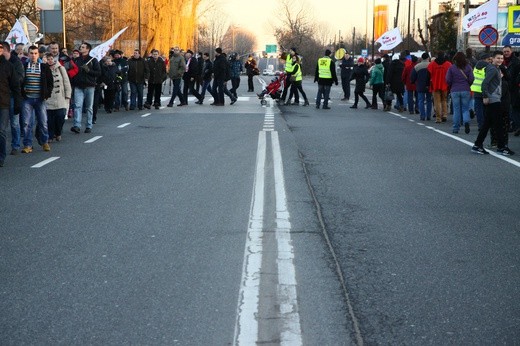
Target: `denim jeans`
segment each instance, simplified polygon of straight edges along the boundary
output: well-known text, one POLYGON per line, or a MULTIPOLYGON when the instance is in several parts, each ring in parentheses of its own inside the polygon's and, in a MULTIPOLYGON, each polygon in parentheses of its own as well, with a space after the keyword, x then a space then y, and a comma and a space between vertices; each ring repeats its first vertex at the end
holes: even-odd
POLYGON ((417 92, 413 90, 408 90, 407 93, 407 104, 408 110, 411 114, 411 112, 415 113, 415 109, 417 109, 417 92))
POLYGON ((130 92, 130 109, 135 109, 137 105, 138 109, 143 109, 143 94, 144 84, 142 83, 137 83, 129 82, 131 94, 130 92))
POLYGON ((121 106, 123 107, 127 107, 128 105, 128 81, 122 83, 121 88, 121 89, 116 92, 115 99, 114 107, 118 110, 121 106))
POLYGON ((173 104, 176 97, 180 98, 179 99, 180 104, 186 104, 183 95, 181 88, 181 79, 172 79, 173 87, 172 91, 172 95, 170 99, 169 104, 173 104))
POLYGON ((212 93, 211 82, 211 78, 210 80, 204 80, 202 86, 201 95, 202 99, 204 99, 206 91, 208 91, 211 95, 212 93))
POLYGON ((484 106, 482 97, 474 97, 475 103, 475 107, 474 109, 477 120, 478 127, 479 131, 482 127, 484 122, 484 106))
POLYGON ((331 87, 330 85, 318 85, 318 91, 316 99, 316 105, 319 106, 320 106, 322 98, 323 98, 323 104, 324 106, 328 106, 328 102, 330 93, 331 87))
POLYGON ((74 90, 74 102, 75 100, 74 119, 73 126, 81 128, 82 118, 82 111, 84 105, 87 115, 86 128, 92 128, 93 114, 93 105, 95 89, 94 87, 81 88, 75 87, 74 90))
POLYGON ((432 94, 429 92, 423 93, 425 92, 419 92, 418 95, 418 106, 420 114, 420 119, 423 120, 429 120, 431 119, 432 107, 432 94))
POLYGON ((213 85, 212 90, 212 94, 214 99, 214 103, 217 104, 224 104, 224 81, 219 79, 215 79, 213 85))
POLYGON ((23 100, 22 107, 23 126, 24 136, 23 143, 25 147, 32 147, 32 143, 33 139, 32 130, 34 125, 34 121, 32 116, 34 110, 35 117, 37 122, 36 135, 39 139, 40 143, 44 144, 48 142, 48 134, 47 115, 45 101, 40 98, 27 98, 23 100))
POLYGON ((470 123, 470 118, 469 111, 471 94, 470 91, 461 91, 457 92, 451 92, 451 97, 453 105, 453 131, 458 131, 461 123, 461 118, 464 123, 470 123))
POLYGON ((47 110, 48 120, 48 134, 50 139, 54 139, 54 138, 62 135, 62 131, 65 121, 66 109, 62 107, 61 109, 47 110))
POLYGON ((20 114, 14 114, 14 99, 11 97, 9 112, 9 117, 11 132, 11 148, 17 150, 21 149, 20 148, 21 135, 20 124, 20 114))
POLYGON ((5 160, 7 153, 6 154, 7 146, 7 129, 9 125, 9 122, 10 112, 8 108, 0 108, 0 161, 2 164, 5 160))

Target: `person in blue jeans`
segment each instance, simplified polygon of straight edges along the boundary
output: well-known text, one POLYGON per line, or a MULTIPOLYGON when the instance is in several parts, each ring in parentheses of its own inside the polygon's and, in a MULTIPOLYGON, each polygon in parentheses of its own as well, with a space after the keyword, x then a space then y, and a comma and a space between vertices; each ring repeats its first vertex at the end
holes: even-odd
POLYGON ((143 91, 145 82, 149 76, 149 70, 148 65, 145 60, 141 57, 139 49, 135 49, 132 56, 128 61, 128 80, 130 87, 131 92, 130 95, 130 110, 134 110, 137 106, 139 110, 143 110, 143 91))
POLYGON ((338 78, 337 78, 335 65, 330 56, 331 52, 328 48, 325 52, 325 56, 319 59, 316 65, 314 83, 318 82, 318 90, 316 100, 316 108, 319 109, 321 104, 321 100, 323 99, 323 109, 331 109, 328 105, 329 97, 332 84, 338 85, 338 78))
POLYGON ((471 90, 470 88, 474 80, 473 70, 464 53, 458 51, 453 58, 453 63, 449 68, 446 75, 446 81, 449 87, 453 104, 453 124, 452 133, 458 133, 462 121, 464 124, 466 134, 470 133, 470 116, 469 112, 470 108, 471 90))
POLYGON ((120 75, 122 79, 120 84, 120 88, 116 92, 114 106, 114 110, 117 111, 122 107, 126 110, 129 110, 128 101, 128 88, 129 84, 128 77, 128 72, 129 68, 127 59, 123 57, 123 52, 119 50, 112 51, 113 61, 118 69, 120 75))
POLYGON ((430 90, 430 74, 428 70, 428 66, 430 63, 430 58, 428 53, 423 53, 421 57, 421 61, 412 69, 410 78, 412 83, 415 84, 416 88, 418 102, 418 106, 420 114, 420 120, 431 120, 432 108, 432 94, 430 90))

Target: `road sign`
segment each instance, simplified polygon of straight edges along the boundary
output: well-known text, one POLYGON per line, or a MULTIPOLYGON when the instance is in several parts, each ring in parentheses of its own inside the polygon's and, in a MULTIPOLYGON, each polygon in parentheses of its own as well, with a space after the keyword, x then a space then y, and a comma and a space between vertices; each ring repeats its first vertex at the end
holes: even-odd
POLYGON ((498 40, 498 31, 494 28, 490 26, 488 26, 480 30, 479 35, 479 42, 485 46, 491 46, 496 44, 498 40))
POLYGON ((366 49, 362 49, 361 54, 363 57, 367 57, 368 55, 368 50, 366 49))
POLYGON ((502 40, 502 46, 509 45, 513 47, 520 47, 520 33, 508 33, 502 40))
POLYGON ((508 32, 511 33, 520 33, 520 6, 509 6, 508 9, 508 32))
POLYGON ((274 45, 268 44, 270 45, 266 45, 266 53, 276 53, 277 51, 277 46, 275 43, 274 45))

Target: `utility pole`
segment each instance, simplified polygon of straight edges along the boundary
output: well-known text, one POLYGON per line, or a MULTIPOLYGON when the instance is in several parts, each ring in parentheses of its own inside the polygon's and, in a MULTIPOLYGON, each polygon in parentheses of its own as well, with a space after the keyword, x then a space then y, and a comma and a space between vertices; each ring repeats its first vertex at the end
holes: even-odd
POLYGON ((408 15, 407 32, 407 43, 406 45, 408 50, 410 50, 410 28, 411 10, 411 0, 408 0, 408 15))
MULTIPOLYGON (((469 33, 465 32, 467 33, 463 33, 464 37, 463 38, 463 50, 464 50, 469 47, 468 46, 469 33)), ((465 0, 464 13, 466 16, 469 12, 469 0, 465 0)))

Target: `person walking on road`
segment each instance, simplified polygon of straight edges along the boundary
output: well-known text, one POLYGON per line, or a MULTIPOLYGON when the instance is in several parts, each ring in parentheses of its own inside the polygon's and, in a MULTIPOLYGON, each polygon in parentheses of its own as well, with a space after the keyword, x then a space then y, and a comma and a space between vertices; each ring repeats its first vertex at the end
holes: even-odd
POLYGON ((331 51, 328 49, 326 49, 324 57, 318 59, 317 66, 316 64, 314 83, 318 82, 318 90, 316 100, 316 108, 319 109, 320 108, 322 97, 323 99, 323 109, 331 109, 328 105, 329 97, 332 84, 338 85, 338 78, 337 78, 335 65, 331 57, 331 51))
POLYGON ((372 99, 372 109, 378 109, 377 96, 379 96, 384 107, 385 102, 384 97, 384 88, 385 90, 384 81, 384 68, 382 64, 382 59, 378 58, 374 61, 375 63, 372 69, 370 75, 370 83, 369 83, 372 87, 373 94, 372 99))
POLYGON ((147 100, 143 107, 150 109, 152 105, 152 101, 155 109, 159 109, 161 105, 161 100, 162 84, 166 79, 166 65, 164 60, 159 56, 159 52, 156 48, 151 51, 152 55, 147 61, 149 68, 150 76, 149 74, 148 85, 147 100))
POLYGON ((186 63, 184 57, 180 53, 180 48, 176 46, 172 50, 170 55, 169 64, 169 69, 168 74, 173 84, 172 95, 168 104, 167 103, 167 107, 173 107, 174 101, 177 96, 179 99, 179 104, 176 106, 183 106, 187 104, 181 91, 181 86, 182 78, 185 72, 186 67, 186 63))
POLYGON ((461 52, 457 52, 453 59, 454 64, 451 65, 447 72, 446 79, 450 92, 453 105, 453 124, 452 133, 458 133, 462 121, 464 125, 466 134, 469 134, 470 130, 470 110, 471 90, 470 88, 474 80, 473 70, 466 58, 465 54, 461 52))
POLYGON ((148 65, 144 59, 142 58, 139 50, 135 49, 132 56, 128 61, 128 80, 130 88, 130 105, 129 109, 133 111, 136 107, 140 110, 144 109, 143 108, 143 91, 145 82, 149 77, 149 70, 148 65))
POLYGON ((237 53, 232 53, 230 57, 231 73, 231 83, 232 87, 230 90, 231 94, 236 98, 238 97, 237 92, 238 87, 239 89, 240 83, 240 74, 242 73, 243 69, 242 62, 241 62, 237 53))
POLYGON ((301 94, 304 99, 304 106, 308 106, 309 104, 306 94, 303 89, 302 84, 303 75, 302 72, 300 59, 297 55, 293 55, 292 60, 293 70, 287 76, 294 76, 294 80, 291 84, 291 90, 289 96, 289 101, 294 93, 295 100, 293 105, 299 105, 299 97, 298 90, 301 94))
POLYGON ((228 74, 229 68, 222 50, 219 46, 215 51, 216 55, 213 64, 213 70, 214 80, 212 90, 212 94, 215 101, 210 105, 219 106, 224 106, 224 84, 226 80, 228 74))
POLYGON ((51 53, 47 53, 47 63, 49 66, 52 73, 54 85, 51 97, 46 101, 46 105, 48 117, 48 129, 49 141, 61 141, 61 136, 67 110, 69 106, 72 93, 72 90, 66 69, 59 62, 59 57, 55 56, 51 53))
POLYGON ((365 101, 366 105, 365 109, 371 108, 372 106, 367 98, 364 94, 366 87, 366 83, 370 80, 370 76, 363 57, 359 57, 357 62, 357 66, 355 66, 350 80, 355 80, 355 88, 354 93, 355 97, 354 104, 349 108, 355 109, 359 107, 357 107, 360 97, 365 101))
POLYGON ((7 153, 7 133, 9 125, 9 116, 11 105, 13 108, 13 112, 19 115, 22 101, 20 84, 20 80, 13 65, 7 60, 3 54, 4 49, 4 45, 0 45, 0 167, 3 167, 7 153))
POLYGON ((439 51, 435 60, 428 65, 428 70, 430 74, 431 88, 434 100, 435 115, 436 117, 436 123, 446 122, 447 120, 448 109, 447 105, 448 87, 446 80, 447 72, 451 65, 451 63, 447 60, 444 52, 439 51))
POLYGON ((198 61, 193 55, 193 53, 190 49, 185 53, 186 67, 183 76, 184 87, 183 88, 183 97, 186 106, 188 103, 188 95, 192 94, 197 100, 196 104, 202 104, 203 100, 201 96, 195 88, 195 83, 198 78, 199 74, 198 61))
POLYGON ((85 133, 90 133, 93 126, 93 115, 94 95, 98 77, 101 76, 101 68, 100 64, 96 58, 89 55, 92 47, 89 43, 83 42, 80 46, 79 55, 73 62, 78 66, 79 71, 72 81, 74 102, 74 121, 71 131, 77 134, 81 133, 82 117, 83 108, 85 109, 87 114, 85 133))
POLYGON ((32 144, 33 140, 33 130, 34 123, 33 112, 36 118, 37 124, 35 136, 42 147, 44 151, 50 151, 50 147, 48 143, 48 127, 47 114, 45 100, 51 97, 53 90, 53 78, 52 73, 47 64, 39 62, 39 52, 37 46, 31 46, 29 49, 29 60, 25 65, 25 76, 21 90, 23 98, 22 108, 23 130, 24 136, 22 153, 31 153, 33 150, 32 144))
POLYGON ((430 75, 428 70, 428 66, 430 63, 429 58, 429 54, 425 52, 421 57, 422 61, 417 64, 414 68, 411 73, 411 82, 415 84, 417 93, 418 105, 420 116, 420 120, 431 120, 432 106, 432 95, 430 89, 430 75))
POLYGON ((353 59, 348 52, 343 57, 339 66, 341 71, 340 76, 341 76, 342 88, 344 96, 340 101, 349 101, 351 93, 350 87, 351 75, 353 71, 355 64, 353 59))
POLYGON ((254 87, 253 78, 254 76, 259 74, 256 61, 251 54, 250 54, 244 66, 245 67, 248 78, 248 92, 254 92, 254 87))
POLYGON ((501 72, 498 67, 503 63, 503 54, 500 50, 493 53, 493 61, 490 67, 486 68, 485 78, 481 88, 484 107, 484 120, 483 125, 473 146, 472 151, 479 154, 489 154, 482 146, 489 130, 492 128, 497 139, 497 152, 505 156, 514 155, 513 151, 509 149, 504 141, 505 136, 503 135, 504 127, 502 123, 501 105, 502 81, 501 72))

